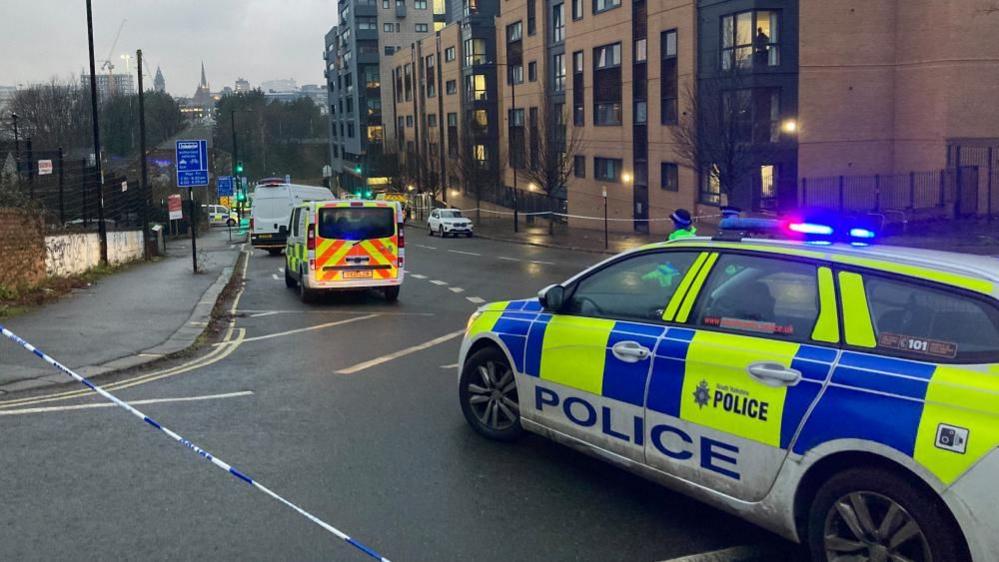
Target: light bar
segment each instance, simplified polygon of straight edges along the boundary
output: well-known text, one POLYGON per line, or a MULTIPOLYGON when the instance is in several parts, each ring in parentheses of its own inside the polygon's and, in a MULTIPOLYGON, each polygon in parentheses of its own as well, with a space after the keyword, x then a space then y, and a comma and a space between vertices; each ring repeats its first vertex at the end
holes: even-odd
POLYGON ((830 226, 813 223, 799 223, 793 222, 788 224, 788 229, 796 233, 812 235, 821 235, 828 236, 833 234, 833 230, 830 226))
POLYGON ((872 239, 876 236, 875 232, 869 229, 865 228, 852 228, 849 232, 850 236, 854 238, 867 239, 872 239))

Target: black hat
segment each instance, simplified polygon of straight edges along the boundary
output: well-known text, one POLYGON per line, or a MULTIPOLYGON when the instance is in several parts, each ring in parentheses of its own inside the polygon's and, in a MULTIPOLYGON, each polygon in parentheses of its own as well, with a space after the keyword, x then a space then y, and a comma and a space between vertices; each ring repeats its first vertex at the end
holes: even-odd
POLYGON ((690 212, 684 209, 680 208, 674 211, 670 216, 672 220, 677 226, 684 227, 688 226, 692 224, 692 218, 690 212))

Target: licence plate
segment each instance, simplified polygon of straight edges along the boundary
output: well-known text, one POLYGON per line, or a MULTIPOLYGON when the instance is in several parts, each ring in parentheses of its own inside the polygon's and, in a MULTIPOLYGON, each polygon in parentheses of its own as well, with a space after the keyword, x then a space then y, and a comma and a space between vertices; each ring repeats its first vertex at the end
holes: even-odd
POLYGON ((259 233, 258 238, 264 239, 268 239, 272 237, 272 235, 270 234, 260 234, 259 233))
POLYGON ((372 270, 356 270, 354 271, 343 271, 343 279, 372 278, 372 270))

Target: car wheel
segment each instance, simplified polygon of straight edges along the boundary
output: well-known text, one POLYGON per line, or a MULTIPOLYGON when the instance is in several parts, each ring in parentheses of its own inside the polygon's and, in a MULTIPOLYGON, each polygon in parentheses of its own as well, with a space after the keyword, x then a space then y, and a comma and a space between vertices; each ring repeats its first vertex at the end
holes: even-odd
POLYGON ((301 273, 300 277, 301 281, 299 281, 298 285, 299 295, 300 299, 303 303, 308 304, 312 303, 314 299, 314 291, 307 288, 304 281, 305 277, 305 273, 301 273))
POLYGON ((295 288, 298 284, 294 277, 290 275, 290 269, 288 268, 286 263, 285 271, 284 272, 286 287, 290 289, 295 288))
POLYGON ((400 292, 400 286, 390 286, 383 289, 383 293, 385 297, 388 302, 395 302, 398 300, 400 292))
POLYGON ((281 248, 268 248, 267 251, 270 256, 277 256, 281 254, 282 250, 281 248))
POLYGON ((446 234, 443 225, 440 225, 439 228, 439 233, 442 239, 446 237, 446 234))
POLYGON ((427 235, 432 237, 434 232, 432 226, 428 223, 427 228, 427 232, 429 234, 427 235))
POLYGON ((236 222, 235 220, 230 218, 226 221, 226 225, 229 227, 235 226, 236 222))
POLYGON ((495 347, 488 347, 478 351, 466 360, 459 381, 459 398, 463 414, 470 425, 479 433, 491 439, 503 441, 511 441, 521 436, 524 431, 520 421, 518 395, 514 373, 502 351, 495 347))
POLYGON ((914 562, 965 560, 969 557, 961 531, 938 498, 887 469, 849 469, 832 477, 819 488, 809 510, 808 541, 813 560, 908 560, 914 562))

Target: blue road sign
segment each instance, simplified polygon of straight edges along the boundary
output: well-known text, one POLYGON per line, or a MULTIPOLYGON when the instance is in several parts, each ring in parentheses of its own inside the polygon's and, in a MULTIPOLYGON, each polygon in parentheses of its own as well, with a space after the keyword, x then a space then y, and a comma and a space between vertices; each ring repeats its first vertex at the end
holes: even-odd
POLYGON ((217 179, 217 195, 220 197, 226 197, 234 195, 233 180, 232 176, 219 176, 217 179))
POLYGON ((176 159, 177 181, 178 187, 200 187, 209 185, 208 168, 207 140, 177 140, 176 145, 176 159))

